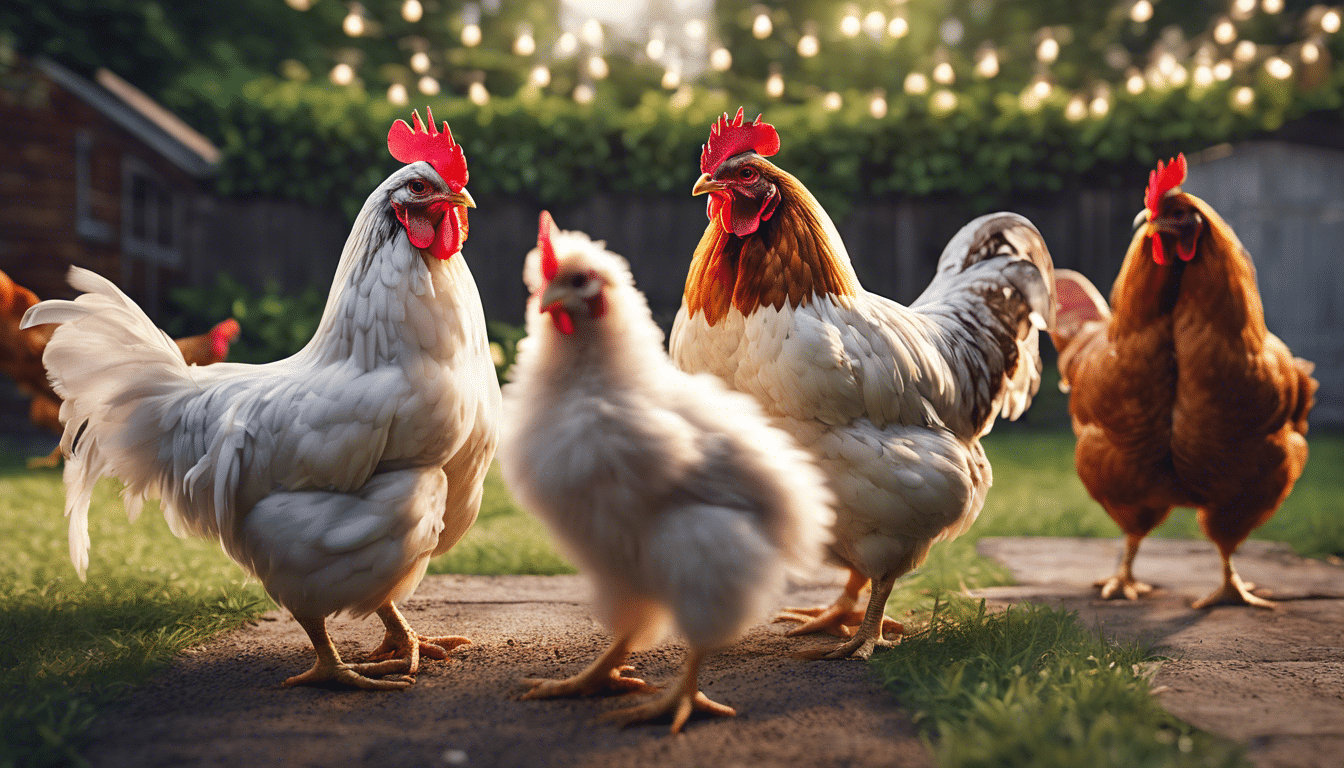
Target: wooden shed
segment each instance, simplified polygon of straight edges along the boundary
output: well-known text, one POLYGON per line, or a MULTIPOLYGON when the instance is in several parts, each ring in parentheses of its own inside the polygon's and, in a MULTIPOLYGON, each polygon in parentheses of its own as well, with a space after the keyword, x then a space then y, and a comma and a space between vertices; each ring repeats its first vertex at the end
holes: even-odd
POLYGON ((64 276, 70 264, 89 268, 115 280, 152 315, 156 315, 167 286, 184 281, 205 249, 196 214, 200 207, 210 205, 201 183, 214 172, 220 153, 209 141, 130 84, 108 70, 98 70, 92 81, 50 60, 21 61, 6 73, 0 92, 0 168, 0 268, 42 297, 69 296, 64 276))

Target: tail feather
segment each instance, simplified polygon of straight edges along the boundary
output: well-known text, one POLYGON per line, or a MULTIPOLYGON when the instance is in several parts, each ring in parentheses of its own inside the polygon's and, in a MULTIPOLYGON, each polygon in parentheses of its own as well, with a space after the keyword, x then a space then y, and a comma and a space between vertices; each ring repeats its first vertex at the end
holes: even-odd
POLYGON ((169 464, 158 452, 174 421, 172 404, 185 392, 196 389, 188 368, 176 346, 116 285, 90 271, 72 267, 69 283, 84 293, 73 301, 55 300, 41 302, 28 310, 22 322, 23 327, 59 322, 42 358, 57 393, 62 397, 61 420, 65 427, 60 446, 67 458, 64 474, 71 560, 83 580, 89 561, 88 509, 94 484, 103 476, 116 476, 124 482, 128 513, 136 513, 145 497, 158 494, 169 464))
POLYGON ((996 414, 1015 420, 1028 408, 1040 384, 1043 367, 1039 351, 1038 331, 1051 329, 1055 325, 1054 272, 1051 256, 1039 231, 1024 217, 1010 213, 995 213, 979 217, 963 227, 947 245, 939 261, 935 278, 911 307, 938 320, 965 348, 950 358, 964 365, 969 360, 973 370, 956 371, 962 381, 985 380, 986 374, 994 385, 965 392, 982 433, 990 428, 996 414))

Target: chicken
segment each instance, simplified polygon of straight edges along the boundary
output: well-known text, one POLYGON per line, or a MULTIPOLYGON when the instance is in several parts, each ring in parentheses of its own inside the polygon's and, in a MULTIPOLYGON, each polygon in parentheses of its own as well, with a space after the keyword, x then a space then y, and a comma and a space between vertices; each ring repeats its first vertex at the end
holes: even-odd
MULTIPOLYGON (((22 391, 30 396, 30 421, 59 435, 63 430, 59 419, 60 399, 51 387, 42 363, 42 356, 53 329, 49 324, 23 329, 19 327, 23 314, 39 300, 33 292, 13 282, 4 272, 0 271, 0 349, 0 370, 14 380, 22 391)), ((237 321, 230 318, 218 324, 209 333, 176 340, 188 364, 207 365, 226 359, 229 346, 240 331, 237 321)), ((58 446, 49 456, 30 459, 27 463, 30 468, 55 467, 61 463, 61 452, 58 446)))
POLYGON ((612 646, 584 671, 565 680, 531 680, 526 699, 651 689, 623 663, 629 653, 657 643, 669 622, 687 638, 689 649, 680 677, 665 693, 643 704, 609 713, 603 718, 624 725, 672 714, 672 732, 679 732, 693 711, 728 717, 736 712, 699 692, 697 671, 707 654, 730 643, 767 612, 782 589, 786 571, 818 564, 832 516, 829 493, 818 470, 786 434, 767 425, 759 407, 748 397, 729 391, 712 377, 687 375, 674 368, 662 347, 662 335, 623 260, 580 232, 557 232, 548 214, 542 213, 538 248, 529 255, 525 277, 532 294, 527 310, 527 339, 520 345, 511 383, 505 387, 506 414, 499 457, 505 478, 520 503, 543 520, 570 555, 594 580, 598 610, 615 635, 612 646))
POLYGON ((1126 534, 1126 544, 1118 572, 1100 584, 1102 597, 1135 599, 1152 588, 1134 578, 1132 568, 1140 543, 1177 506, 1197 507, 1200 526, 1218 548, 1222 559, 1222 586, 1193 605, 1242 604, 1270 607, 1273 603, 1253 595, 1232 566, 1231 556, 1248 534, 1274 514, 1303 470, 1307 457, 1307 418, 1316 390, 1311 364, 1294 356, 1267 328, 1251 260, 1231 228, 1207 203, 1179 189, 1188 171, 1183 155, 1152 172, 1135 233, 1112 291, 1113 313, 1091 282, 1075 272, 1060 270, 1056 277, 1060 317, 1053 334, 1077 440, 1076 464, 1082 483, 1126 534))
POLYGON ((23 324, 59 323, 43 357, 62 404, 71 557, 82 578, 88 566, 88 504, 95 480, 111 474, 125 482, 124 501, 133 518, 146 497, 159 497, 173 532, 218 539, 229 556, 260 581, 274 600, 292 613, 311 639, 318 660, 309 671, 285 680, 286 686, 330 681, 370 689, 404 688, 410 679, 374 679, 382 674, 416 674, 422 653, 441 659, 465 638, 423 638, 411 628, 395 606, 421 582, 429 559, 455 544, 477 517, 484 477, 496 445, 500 400, 478 292, 459 250, 466 236, 467 170, 462 148, 429 117, 428 130, 414 114, 415 130, 398 119, 389 131, 388 148, 404 165, 370 194, 345 245, 315 337, 294 356, 264 365, 223 363, 202 368, 187 366, 178 348, 114 285, 89 271, 72 269, 71 284, 85 293, 73 301, 47 301, 29 310, 23 324), (387 630, 370 664, 344 664, 326 631, 325 617, 343 611, 359 617, 376 611, 387 630))
POLYGON ((684 371, 715 373, 733 388, 753 395, 777 423, 815 455, 837 498, 834 561, 849 569, 849 582, 833 606, 787 611, 781 618, 803 622, 790 635, 823 631, 849 638, 841 646, 812 654, 829 658, 868 658, 877 646, 891 645, 885 630, 904 630, 882 612, 896 579, 921 564, 934 543, 961 535, 977 517, 991 482, 991 469, 980 442, 999 414, 1014 419, 1027 409, 1040 381, 1038 334, 1052 319, 1052 262, 1041 236, 1026 219, 1008 212, 983 216, 967 224, 944 249, 932 282, 910 308, 863 290, 832 221, 808 190, 794 177, 765 159, 781 146, 776 129, 760 120, 745 124, 741 109, 733 120, 725 114, 710 131, 693 194, 708 194, 709 224, 694 254, 671 336, 671 357, 684 371), (864 589, 872 589, 864 613, 854 611, 864 589))

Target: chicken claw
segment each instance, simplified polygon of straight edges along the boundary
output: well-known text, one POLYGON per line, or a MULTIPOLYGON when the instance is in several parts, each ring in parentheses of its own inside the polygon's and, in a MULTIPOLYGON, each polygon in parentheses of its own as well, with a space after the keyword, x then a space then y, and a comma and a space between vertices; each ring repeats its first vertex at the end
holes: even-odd
POLYGON ((597 718, 599 722, 611 723, 623 728, 636 723, 651 721, 664 715, 672 715, 671 734, 679 734, 692 713, 697 711, 714 716, 727 717, 736 716, 736 709, 713 701, 698 689, 697 680, 701 654, 692 650, 688 655, 682 674, 676 685, 651 701, 638 705, 605 713, 597 718))
POLYGON ((366 663, 353 666, 357 671, 369 674, 385 674, 399 672, 414 676, 418 671, 420 656, 440 660, 448 659, 451 649, 472 642, 465 637, 451 636, 428 638, 414 631, 391 602, 376 612, 386 627, 383 641, 366 656, 366 663))
POLYGON ((1223 563, 1223 584, 1211 594, 1192 603, 1192 608, 1199 609, 1220 605, 1244 605, 1270 609, 1277 608, 1277 603, 1256 596, 1250 592, 1255 588, 1255 584, 1243 581, 1236 572, 1231 563, 1230 557, 1224 556, 1223 563))
MULTIPOLYGON (((287 679, 281 684, 286 687, 301 685, 313 685, 332 682, 368 690, 401 690, 412 684, 414 679, 376 680, 364 675, 384 673, 381 669, 372 668, 388 666, 388 661, 378 665, 355 665, 343 663, 325 628, 325 619, 321 617, 295 617, 299 624, 307 633, 314 648, 317 658, 313 667, 306 672, 287 679)), ((397 669, 387 669, 388 672, 402 671, 397 669)))
POLYGON ((523 678, 522 683, 532 686, 530 690, 521 696, 523 700, 595 695, 602 693, 624 693, 653 691, 658 689, 637 677, 627 677, 623 674, 634 672, 634 667, 627 665, 609 668, 604 672, 595 672, 591 667, 584 672, 566 679, 558 680, 535 678, 523 678))
MULTIPOLYGON (((842 593, 831 606, 815 608, 786 608, 775 617, 772 622, 791 621, 800 622, 800 625, 785 632, 785 636, 791 637, 822 632, 846 639, 855 637, 854 627, 859 627, 866 614, 854 609, 863 590, 869 586, 870 580, 857 571, 851 570, 849 579, 842 593)), ((902 623, 883 615, 881 619, 881 636, 885 637, 888 632, 900 635, 905 631, 902 623)))
POLYGON ((1128 600, 1137 600, 1140 596, 1150 593, 1154 588, 1149 584, 1137 581, 1132 575, 1119 573, 1106 580, 1097 582, 1093 586, 1101 586, 1101 591, 1100 595, 1102 599, 1107 600, 1123 597, 1128 600))

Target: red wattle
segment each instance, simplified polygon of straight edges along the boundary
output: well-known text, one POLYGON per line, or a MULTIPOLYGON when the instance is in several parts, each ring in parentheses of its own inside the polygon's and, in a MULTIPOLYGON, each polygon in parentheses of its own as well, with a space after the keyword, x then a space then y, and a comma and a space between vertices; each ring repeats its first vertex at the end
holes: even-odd
POLYGON ((1154 232, 1150 237, 1152 245, 1152 253, 1154 261, 1159 265, 1165 265, 1167 261, 1164 251, 1161 235, 1154 232))
POLYGON ((458 252, 461 246, 461 220, 457 206, 453 206, 447 209, 437 231, 430 250, 432 255, 440 260, 446 260, 458 252))
POLYGON ((1183 241, 1178 241, 1177 246, 1178 256, 1184 261, 1190 261, 1195 254, 1196 248, 1193 242, 1187 251, 1183 241))
POLYGON ((565 335, 572 335, 575 329, 572 318, 565 310, 558 308, 548 310, 556 330, 565 335))

